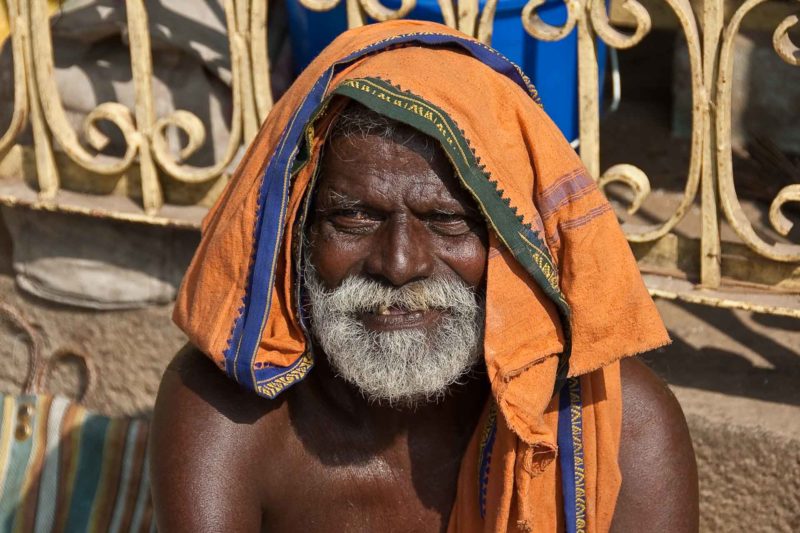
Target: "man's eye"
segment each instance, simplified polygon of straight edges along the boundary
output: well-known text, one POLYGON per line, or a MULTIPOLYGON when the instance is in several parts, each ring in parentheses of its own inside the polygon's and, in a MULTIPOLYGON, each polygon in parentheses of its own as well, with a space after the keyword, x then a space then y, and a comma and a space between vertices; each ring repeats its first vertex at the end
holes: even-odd
POLYGON ((465 233, 471 229, 472 224, 470 219, 464 215, 445 213, 435 213, 426 217, 429 224, 434 230, 447 235, 459 235, 465 233))
POLYGON ((361 230, 370 228, 376 223, 380 221, 377 216, 364 209, 343 209, 335 211, 329 215, 329 219, 334 226, 346 231, 351 230, 361 230))
POLYGON ((433 222, 450 223, 464 221, 465 217, 464 216, 452 213, 435 213, 428 216, 428 219, 433 222))
POLYGON ((370 216, 370 214, 363 210, 355 209, 348 209, 346 210, 341 210, 337 211, 332 215, 336 218, 350 220, 362 221, 371 220, 373 217, 370 216))

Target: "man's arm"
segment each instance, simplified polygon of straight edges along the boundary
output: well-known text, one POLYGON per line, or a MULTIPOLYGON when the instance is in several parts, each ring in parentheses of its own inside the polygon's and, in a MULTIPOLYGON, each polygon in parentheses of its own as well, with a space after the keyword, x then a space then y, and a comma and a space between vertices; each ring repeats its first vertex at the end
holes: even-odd
POLYGON ((152 490, 159 532, 259 532, 261 525, 261 492, 250 473, 254 470, 248 458, 253 456, 251 432, 254 420, 259 419, 259 413, 253 411, 251 398, 241 398, 246 393, 226 377, 202 354, 188 345, 173 359, 162 380, 153 417, 150 444, 152 490))
POLYGON ((693 449, 685 419, 677 401, 664 382, 638 360, 628 359, 621 363, 623 410, 620 458, 622 483, 612 527, 614 533, 628 533, 640 531, 654 531, 670 533, 697 532, 699 519, 697 471, 693 449))

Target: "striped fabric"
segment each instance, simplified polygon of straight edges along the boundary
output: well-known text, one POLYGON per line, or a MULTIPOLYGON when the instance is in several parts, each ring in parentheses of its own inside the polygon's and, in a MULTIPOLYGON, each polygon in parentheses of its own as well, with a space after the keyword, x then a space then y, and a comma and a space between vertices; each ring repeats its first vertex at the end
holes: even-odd
POLYGON ((156 531, 150 496, 146 453, 148 421, 126 418, 111 418, 90 413, 80 406, 64 398, 45 395, 24 395, 0 397, 0 531, 9 533, 146 532, 156 531), (31 416, 24 415, 27 408, 31 416))

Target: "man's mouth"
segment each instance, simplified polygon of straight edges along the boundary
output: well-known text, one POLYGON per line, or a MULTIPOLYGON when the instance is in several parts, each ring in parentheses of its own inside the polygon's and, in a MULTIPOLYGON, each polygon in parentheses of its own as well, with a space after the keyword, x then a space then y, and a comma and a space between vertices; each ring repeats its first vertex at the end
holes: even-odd
POLYGON ((390 315, 398 315, 417 312, 424 312, 424 310, 411 310, 396 306, 389 306, 381 305, 376 308, 373 312, 373 314, 385 316, 390 315))
POLYGON ((367 329, 377 331, 388 331, 392 330, 413 328, 426 327, 434 323, 441 315, 444 310, 431 308, 423 309, 410 309, 398 306, 391 306, 381 305, 371 311, 363 313, 361 316, 362 321, 367 329))

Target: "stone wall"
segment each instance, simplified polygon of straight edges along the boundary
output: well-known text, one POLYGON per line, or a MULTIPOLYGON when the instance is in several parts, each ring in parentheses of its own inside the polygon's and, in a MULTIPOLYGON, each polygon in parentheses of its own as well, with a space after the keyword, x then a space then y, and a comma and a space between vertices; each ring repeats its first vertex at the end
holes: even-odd
POLYGON ((701 532, 794 532, 800 530, 800 387, 800 320, 662 301, 656 302, 673 339, 672 346, 646 355, 645 359, 653 369, 669 382, 687 417, 696 454, 700 478, 701 532))
POLYGON ((701 532, 735 532, 760 533, 795 532, 800 530, 800 512, 798 508, 800 497, 800 443, 797 439, 745 425, 722 424, 703 415, 689 414, 688 419, 696 452, 700 476, 701 518, 701 532))
MULTIPOLYGON (((96 311, 52 303, 23 293, 13 282, 10 241, 0 218, 0 300, 18 310, 40 335, 43 343, 42 354, 46 357, 61 349, 82 353, 91 360, 96 386, 86 394, 85 404, 90 409, 110 415, 131 415, 146 414, 151 411, 161 374, 172 357, 185 342, 185 336, 171 322, 171 304, 124 311, 96 311)), ((20 391, 28 371, 28 349, 24 338, 3 320, 0 324, 0 392, 15 393, 20 391)), ((73 358, 57 364, 50 373, 46 389, 51 392, 74 396, 86 387, 86 379, 82 366, 73 358)))

